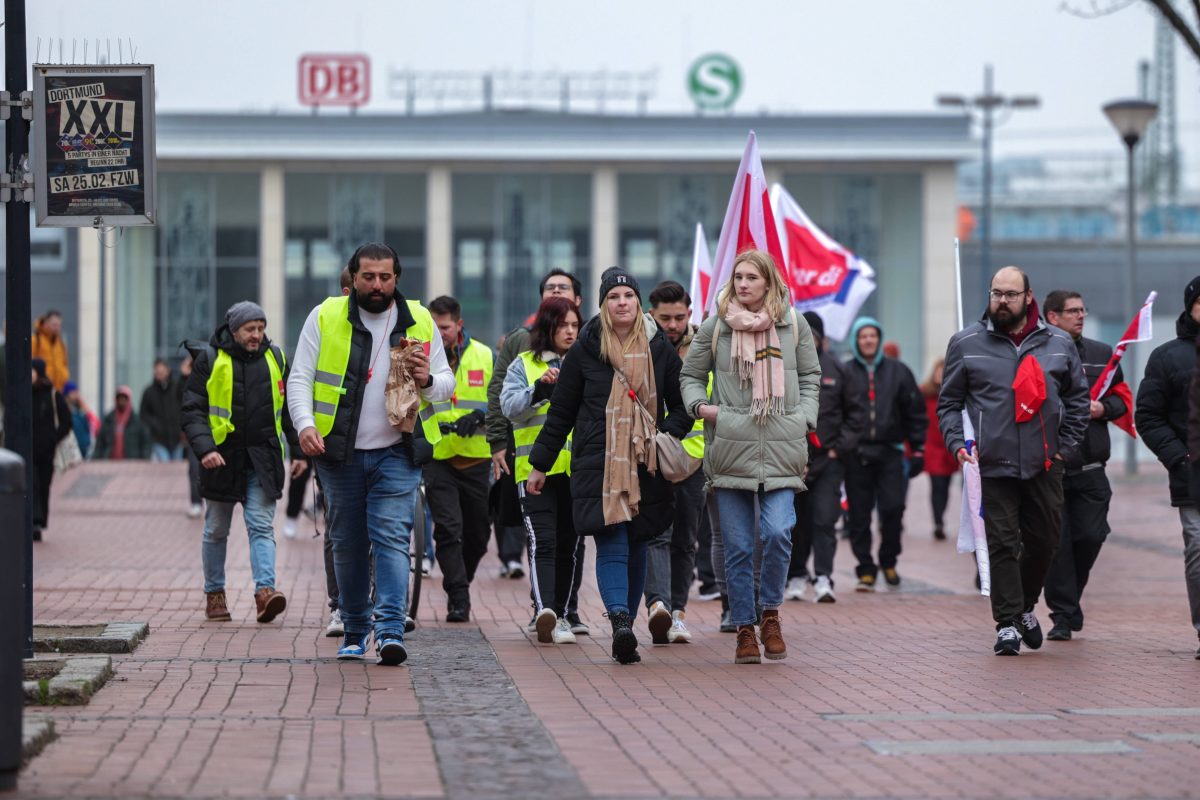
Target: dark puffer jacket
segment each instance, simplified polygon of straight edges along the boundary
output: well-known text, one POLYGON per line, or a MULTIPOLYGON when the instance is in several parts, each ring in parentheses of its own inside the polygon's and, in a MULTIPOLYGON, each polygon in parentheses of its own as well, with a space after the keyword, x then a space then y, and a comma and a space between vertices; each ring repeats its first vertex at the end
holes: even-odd
POLYGON ((923 451, 928 427, 925 405, 913 373, 901 361, 884 356, 881 343, 873 359, 865 359, 858 347, 858 332, 865 327, 877 328, 882 343, 883 331, 878 322, 868 317, 862 317, 855 322, 850 336, 853 357, 843 365, 846 380, 852 384, 852 390, 861 396, 866 406, 866 422, 858 442, 860 448, 866 445, 900 446, 907 442, 913 452, 923 451))
MULTIPOLYGON (((1065 462, 1066 474, 1077 474, 1084 465, 1107 462, 1111 455, 1111 442, 1109 421, 1119 418, 1128 412, 1124 400, 1111 392, 1099 401, 1104 408, 1103 417, 1090 420, 1081 446, 1074 456, 1065 462)), ((1101 342, 1084 337, 1074 340, 1089 389, 1095 383, 1106 366, 1112 354, 1112 348, 1101 342)), ((1119 364, 1112 380, 1114 386, 1125 379, 1119 364)))
POLYGON ((1189 490, 1188 448, 1189 428, 1189 392, 1196 355, 1195 341, 1200 328, 1185 310, 1176 321, 1176 339, 1157 347, 1149 356, 1135 403, 1135 424, 1142 439, 1168 470, 1171 504, 1176 507, 1194 505, 1189 490))
MULTIPOLYGON (((225 459, 225 466, 212 469, 201 469, 201 493, 206 499, 223 502, 244 502, 246 498, 246 478, 248 469, 253 469, 267 492, 274 500, 282 495, 285 473, 280 443, 275 428, 270 369, 264 354, 272 343, 266 338, 257 352, 248 352, 235 342, 227 324, 215 330, 207 348, 191 341, 185 344, 194 359, 193 369, 185 389, 183 399, 183 429, 193 451, 199 460, 215 450, 225 459), (207 384, 213 367, 210 347, 228 352, 233 362, 232 421, 234 428, 220 446, 215 444, 209 422, 207 384)), ((285 401, 282 411, 282 427, 290 447, 296 449, 298 444, 285 401)), ((285 366, 282 384, 286 386, 287 370, 285 366)))
POLYGON ((829 459, 828 451, 832 450, 840 454, 854 452, 866 426, 867 416, 866 395, 855 391, 853 385, 847 380, 846 367, 832 354, 821 349, 821 344, 819 339, 817 343, 819 361, 821 368, 821 386, 819 396, 819 411, 816 432, 820 447, 809 441, 809 476, 815 478, 823 470, 829 459))
MULTIPOLYGON (((578 339, 566 354, 552 398, 547 419, 530 455, 531 466, 544 472, 551 467, 572 429, 571 493, 574 503, 574 522, 576 530, 583 535, 594 535, 605 527, 602 503, 605 456, 605 411, 613 381, 613 368, 600 359, 600 321, 598 317, 585 324, 578 339)), ((654 370, 658 405, 656 412, 658 428, 682 440, 694 422, 684 408, 679 385, 680 359, 664 335, 648 317, 644 317, 654 370)), ((641 497, 639 513, 629 525, 632 539, 646 540, 664 531, 672 524, 674 516, 674 486, 659 475, 652 475, 639 466, 641 497)))

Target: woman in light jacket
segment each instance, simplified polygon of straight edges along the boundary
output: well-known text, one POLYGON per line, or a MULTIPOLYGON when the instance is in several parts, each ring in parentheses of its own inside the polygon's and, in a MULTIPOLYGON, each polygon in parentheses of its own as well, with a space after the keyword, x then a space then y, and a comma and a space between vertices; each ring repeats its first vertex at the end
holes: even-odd
POLYGON ((807 435, 816 429, 821 371, 809 324, 791 309, 788 290, 770 254, 748 249, 737 256, 732 276, 719 294, 717 313, 704 322, 696 334, 681 373, 682 392, 688 413, 705 421, 705 474, 716 495, 725 549, 725 570, 733 622, 737 627, 736 663, 759 663, 761 656, 755 630, 756 612, 753 558, 756 521, 761 530, 762 550, 760 602, 763 609, 760 630, 766 658, 781 659, 787 657, 779 617, 791 554, 790 532, 795 522, 794 493, 804 490, 803 476, 807 462, 807 435), (709 370, 714 374, 712 398, 706 393, 709 370), (755 499, 760 509, 755 518, 755 499))

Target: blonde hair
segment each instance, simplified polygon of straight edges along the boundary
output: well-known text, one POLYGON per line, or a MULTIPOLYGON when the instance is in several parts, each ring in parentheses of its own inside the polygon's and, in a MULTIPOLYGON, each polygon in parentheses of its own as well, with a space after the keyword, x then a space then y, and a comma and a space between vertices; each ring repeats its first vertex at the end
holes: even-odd
POLYGON ((619 352, 622 357, 631 351, 637 349, 645 349, 649 346, 646 340, 644 318, 640 311, 630 335, 622 345, 615 331, 607 306, 607 298, 601 303, 599 312, 600 326, 600 352, 601 362, 612 364, 611 354, 619 352))
POLYGON ((767 288, 762 307, 774 321, 780 321, 790 306, 790 292, 772 256, 767 252, 755 249, 745 249, 737 255, 728 281, 722 289, 718 297, 718 316, 725 318, 729 303, 737 298, 734 286, 734 273, 740 264, 747 263, 754 266, 767 283, 767 288))

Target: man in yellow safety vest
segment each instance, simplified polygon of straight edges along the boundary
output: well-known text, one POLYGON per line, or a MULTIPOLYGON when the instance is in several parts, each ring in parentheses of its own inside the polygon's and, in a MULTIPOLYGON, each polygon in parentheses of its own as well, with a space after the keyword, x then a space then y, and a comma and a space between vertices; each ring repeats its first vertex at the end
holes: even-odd
POLYGON ((330 297, 311 311, 302 329, 288 387, 288 401, 303 453, 315 459, 326 502, 344 636, 338 659, 364 661, 373 632, 379 664, 400 665, 408 656, 403 644, 410 564, 409 551, 421 472, 413 456, 413 436, 391 425, 385 403, 391 350, 421 343, 408 357, 407 367, 421 393, 419 424, 431 444, 440 438, 431 404, 451 398, 455 379, 427 308, 404 297, 396 287, 402 269, 397 253, 387 244, 371 243, 359 247, 348 262, 354 285, 349 296, 330 297), (375 599, 370 596, 371 559, 374 565, 375 599))
POLYGON ((487 406, 487 387, 492 375, 494 356, 492 350, 464 331, 460 303, 452 297, 442 296, 431 301, 429 307, 455 377, 455 392, 451 399, 433 404, 441 439, 434 446, 433 461, 423 466, 426 494, 432 521, 437 560, 443 574, 443 588, 447 597, 446 622, 468 622, 470 609, 469 587, 481 560, 487 551, 490 529, 488 502, 491 453, 483 428, 487 406))
MULTIPOLYGON (((282 493, 289 438, 294 443, 295 437, 285 405, 284 389, 288 367, 283 352, 266 338, 266 314, 255 302, 241 301, 227 311, 225 324, 217 329, 207 345, 187 343, 194 360, 182 403, 183 429, 202 468, 200 476, 201 494, 207 501, 202 550, 207 619, 231 620, 225 593, 225 553, 234 506, 241 502, 250 544, 250 562, 255 585, 256 619, 268 623, 286 608, 286 597, 276 589, 274 523, 275 504, 282 493)), ((303 461, 292 461, 293 476, 303 467, 303 461)))

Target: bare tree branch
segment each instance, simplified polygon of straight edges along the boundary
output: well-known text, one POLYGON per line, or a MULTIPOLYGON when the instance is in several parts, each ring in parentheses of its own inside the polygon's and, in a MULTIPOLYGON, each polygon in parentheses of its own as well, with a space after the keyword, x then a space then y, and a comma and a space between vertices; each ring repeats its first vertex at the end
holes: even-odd
POLYGON ((1192 52, 1195 58, 1200 59, 1200 40, 1188 24, 1175 10, 1169 0, 1145 0, 1151 5, 1158 10, 1171 25, 1192 52))
POLYGON ((1133 4, 1137 0, 1088 0, 1087 7, 1083 7, 1082 0, 1077 3, 1063 1, 1060 5, 1060 10, 1084 19, 1094 19, 1102 16, 1106 16, 1121 10, 1133 4))
POLYGON ((1200 22, 1200 0, 1192 0, 1193 11, 1197 18, 1198 22, 1200 22))

